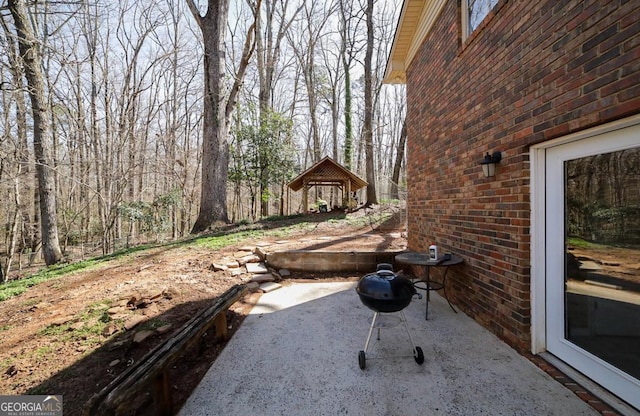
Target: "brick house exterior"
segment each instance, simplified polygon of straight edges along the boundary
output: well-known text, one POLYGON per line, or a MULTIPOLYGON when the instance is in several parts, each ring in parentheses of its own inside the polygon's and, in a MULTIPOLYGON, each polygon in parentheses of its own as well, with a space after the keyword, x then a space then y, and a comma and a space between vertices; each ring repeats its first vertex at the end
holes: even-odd
POLYGON ((532 336, 532 266, 532 203, 531 146, 640 114, 640 2, 619 0, 517 1, 500 0, 467 39, 462 33, 461 0, 405 0, 386 74, 386 83, 406 82, 407 110, 408 248, 415 251, 425 251, 433 241, 442 249, 460 254, 465 260, 464 266, 450 270, 448 293, 455 305, 521 353, 534 350, 532 336), (479 163, 485 152, 501 151, 503 158, 494 177, 484 177, 479 163))

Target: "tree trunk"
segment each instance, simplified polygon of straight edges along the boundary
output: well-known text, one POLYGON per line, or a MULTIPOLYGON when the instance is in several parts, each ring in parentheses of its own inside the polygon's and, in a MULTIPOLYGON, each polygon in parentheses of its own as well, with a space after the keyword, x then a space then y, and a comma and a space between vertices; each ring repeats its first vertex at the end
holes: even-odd
POLYGON ((377 204, 376 185, 376 179, 373 137, 373 107, 372 66, 373 44, 374 40, 373 33, 373 6, 374 0, 367 0, 366 18, 367 20, 367 40, 364 67, 364 79, 365 83, 364 94, 365 103, 363 132, 365 144, 366 176, 368 184, 367 189, 367 199, 366 206, 377 204))
POLYGON ((404 154, 407 134, 406 119, 401 130, 400 139, 397 146, 396 151, 396 156, 393 168, 392 179, 391 199, 399 199, 399 181, 402 162, 404 159, 404 154))
POLYGON ((43 253, 46 265, 51 265, 59 262, 62 258, 58 237, 54 173, 51 168, 52 157, 50 153, 51 127, 48 117, 49 113, 42 72, 41 59, 38 49, 38 43, 31 28, 24 0, 9 0, 8 4, 15 23, 20 52, 23 62, 32 107, 34 152, 40 200, 40 209, 43 253))
POLYGON ((203 154, 202 179, 199 214, 191 232, 196 233, 204 231, 217 222, 228 222, 226 194, 226 186, 228 174, 229 149, 227 140, 228 128, 225 117, 226 97, 226 87, 223 81, 223 75, 225 70, 224 44, 228 11, 228 0, 209 0, 207 13, 204 17, 196 16, 199 20, 203 35, 204 57, 204 73, 205 89, 203 110, 204 114, 203 125, 203 154))
POLYGON ((15 254, 18 236, 18 226, 20 219, 20 184, 19 180, 20 172, 20 166, 18 169, 18 174, 14 179, 14 193, 15 209, 13 219, 11 223, 9 238, 9 242, 6 255, 7 259, 4 266, 0 265, 0 283, 5 283, 8 279, 9 274, 11 270, 12 261, 15 254))
MULTIPOLYGON (((344 86, 345 90, 344 103, 344 117, 345 127, 344 150, 344 166, 348 169, 352 169, 353 136, 352 115, 352 105, 351 82, 350 74, 351 62, 351 50, 348 51, 349 25, 351 17, 347 18, 345 10, 344 0, 340 0, 341 22, 341 37, 340 58, 342 63, 344 74, 344 86)), ((353 48, 352 44, 350 47, 353 48)))
MULTIPOLYGON (((200 233, 218 222, 228 223, 227 196, 226 192, 228 177, 229 149, 228 138, 230 116, 237 99, 237 95, 243 80, 247 65, 255 47, 254 39, 251 35, 255 30, 255 22, 251 25, 244 47, 241 60, 231 88, 227 88, 224 81, 225 67, 225 38, 229 7, 229 0, 209 0, 206 14, 202 16, 193 0, 187 0, 187 4, 202 31, 204 52, 204 70, 205 86, 203 112, 204 114, 203 127, 202 178, 199 215, 190 233, 200 233)), ((260 0, 258 0, 255 10, 260 10, 260 0)))
MULTIPOLYGON (((7 43, 9 68, 16 91, 13 97, 16 106, 15 114, 16 131, 18 140, 16 160, 18 163, 18 172, 19 188, 23 195, 28 195, 28 197, 21 200, 19 207, 21 214, 22 227, 22 240, 25 247, 29 247, 35 250, 39 245, 37 228, 38 224, 33 222, 31 218, 31 213, 35 208, 30 197, 33 193, 33 178, 30 166, 30 160, 29 147, 27 133, 27 106, 24 94, 23 72, 20 63, 16 44, 12 41, 7 43)), ((0 17, 0 21, 8 39, 10 38, 10 31, 3 17, 0 17)))

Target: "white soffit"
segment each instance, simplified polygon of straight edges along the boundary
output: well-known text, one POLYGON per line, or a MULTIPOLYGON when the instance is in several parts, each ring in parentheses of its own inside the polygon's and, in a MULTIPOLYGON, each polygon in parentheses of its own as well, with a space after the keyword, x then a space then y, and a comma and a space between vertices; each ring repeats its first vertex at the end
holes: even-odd
POLYGON ((429 33, 447 0, 404 0, 395 35, 388 61, 384 79, 384 83, 406 83, 406 71, 424 40, 429 33))

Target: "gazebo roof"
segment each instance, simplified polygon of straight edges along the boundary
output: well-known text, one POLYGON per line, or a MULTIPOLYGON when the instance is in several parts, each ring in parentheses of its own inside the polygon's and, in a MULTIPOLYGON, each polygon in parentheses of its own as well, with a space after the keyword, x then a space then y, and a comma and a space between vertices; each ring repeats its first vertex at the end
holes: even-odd
POLYGON ((331 158, 327 156, 309 168, 291 181, 288 185, 293 191, 297 191, 301 189, 306 185, 312 186, 315 185, 341 185, 350 181, 350 188, 352 192, 368 185, 368 183, 360 178, 349 170, 335 161, 331 158))

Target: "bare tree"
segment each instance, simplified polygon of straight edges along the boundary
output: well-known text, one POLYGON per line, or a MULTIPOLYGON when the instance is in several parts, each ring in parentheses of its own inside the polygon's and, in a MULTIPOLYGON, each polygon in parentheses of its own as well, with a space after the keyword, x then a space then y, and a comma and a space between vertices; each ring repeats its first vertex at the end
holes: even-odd
MULTIPOLYGON (((247 66, 255 46, 254 38, 255 23, 251 26, 245 42, 241 61, 232 86, 228 88, 224 81, 225 55, 225 45, 224 45, 229 8, 229 0, 209 0, 206 14, 202 14, 193 0, 186 1, 201 30, 204 49, 204 69, 205 87, 204 100, 202 178, 199 215, 191 231, 195 233, 204 231, 217 222, 228 222, 226 186, 227 188, 229 156, 228 136, 230 119, 247 66)), ((258 0, 256 10, 260 10, 260 0, 258 0)))
POLYGON ((355 35, 359 30, 361 19, 357 14, 353 13, 353 7, 356 3, 344 0, 339 0, 340 12, 340 49, 339 47, 340 59, 344 74, 344 122, 345 126, 344 149, 344 165, 351 170, 352 163, 353 137, 352 108, 351 73, 352 63, 355 55, 358 51, 357 41, 355 35))
POLYGON ((365 85, 364 90, 364 119, 363 132, 365 148, 366 170, 366 176, 368 184, 367 189, 367 200, 366 205, 378 204, 377 203, 375 161, 374 156, 373 133, 373 76, 372 60, 374 44, 374 25, 373 18, 374 0, 367 0, 366 18, 367 26, 367 36, 366 51, 364 65, 364 81, 365 85))
POLYGON ((395 161, 393 167, 393 172, 391 182, 392 182, 391 197, 393 199, 399 199, 399 189, 400 175, 402 164, 404 157, 405 147, 407 135, 406 118, 403 124, 400 135, 396 149, 396 156, 395 161))
POLYGON ((31 25, 26 6, 24 0, 8 0, 9 9, 13 17, 26 79, 30 98, 33 123, 34 154, 36 159, 36 169, 40 199, 40 209, 43 253, 46 265, 51 265, 59 262, 62 258, 62 253, 59 245, 54 174, 52 167, 51 142, 51 126, 49 118, 49 111, 42 71, 42 63, 37 38, 31 25))
POLYGON ((302 72, 308 100, 310 129, 312 162, 316 162, 320 160, 321 156, 321 142, 318 109, 320 97, 317 93, 317 85, 318 83, 315 59, 320 40, 325 33, 324 29, 333 11, 333 6, 330 5, 328 10, 322 9, 325 4, 321 2, 313 1, 304 1, 304 14, 303 19, 298 20, 300 24, 296 31, 299 36, 297 40, 291 32, 287 34, 289 42, 293 49, 297 60, 302 72))
MULTIPOLYGON (((10 232, 9 245, 7 249, 7 260, 5 267, 4 278, 7 280, 13 258, 19 238, 22 246, 30 246, 33 256, 38 251, 40 244, 37 224, 32 223, 31 214, 36 208, 31 202, 33 194, 32 173, 30 166, 30 157, 27 133, 27 108, 23 78, 23 73, 16 44, 4 16, 0 15, 0 20, 6 40, 4 43, 8 69, 10 73, 11 80, 3 90, 3 101, 5 105, 5 131, 10 130, 9 111, 10 102, 15 106, 15 116, 16 138, 14 148, 16 167, 15 166, 14 188, 16 207, 15 215, 8 225, 10 232)), ((34 212, 34 218, 39 217, 34 212)))
MULTIPOLYGON (((254 10, 256 18, 256 57, 259 81, 259 95, 258 95, 261 125, 267 122, 265 120, 272 108, 272 94, 275 74, 281 52, 281 43, 290 27, 303 5, 299 6, 293 13, 288 13, 290 3, 289 0, 263 0, 265 18, 264 25, 260 10, 254 10)), ((261 202, 261 216, 269 216, 269 199, 263 197, 261 202)), ((267 184, 262 181, 260 195, 264 195, 267 191, 267 184)))

